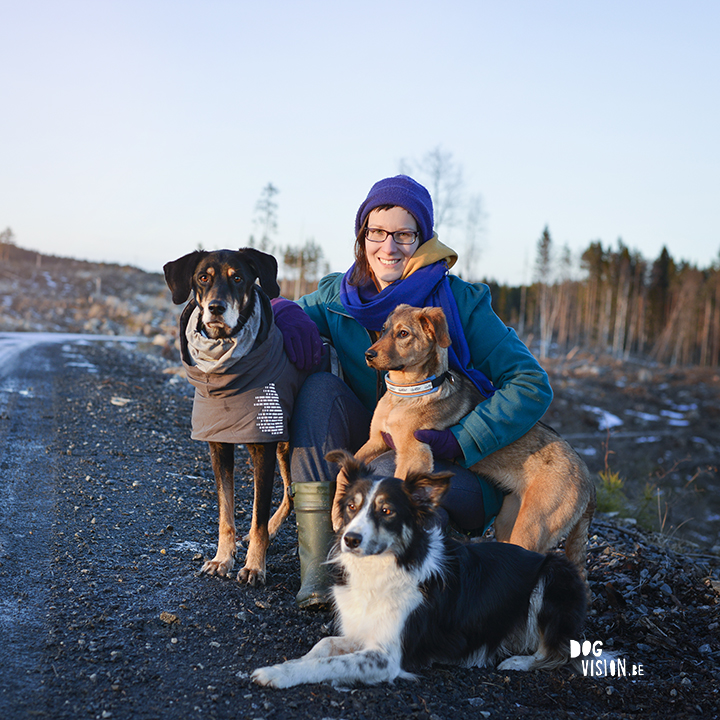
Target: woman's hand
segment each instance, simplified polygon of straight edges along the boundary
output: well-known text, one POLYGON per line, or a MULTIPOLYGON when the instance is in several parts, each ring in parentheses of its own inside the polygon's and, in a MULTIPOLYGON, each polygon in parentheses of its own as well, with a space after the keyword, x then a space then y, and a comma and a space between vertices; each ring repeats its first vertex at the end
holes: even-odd
MULTIPOLYGON (((462 450, 457 440, 453 434, 449 429, 443 430, 424 429, 415 431, 414 436, 418 441, 429 445, 434 457, 439 459, 452 460, 463 455, 462 450)), ((388 447, 393 450, 397 450, 392 437, 389 433, 381 432, 383 439, 388 447)))
POLYGON ((452 460, 463 455, 462 450, 457 440, 451 430, 447 429, 443 430, 425 429, 414 431, 414 437, 419 441, 429 445, 435 458, 452 460))
POLYGON ((323 353, 323 344, 317 326, 295 302, 279 297, 271 301, 274 314, 275 322, 283 337, 285 352, 292 363, 300 370, 309 370, 320 363, 323 353))

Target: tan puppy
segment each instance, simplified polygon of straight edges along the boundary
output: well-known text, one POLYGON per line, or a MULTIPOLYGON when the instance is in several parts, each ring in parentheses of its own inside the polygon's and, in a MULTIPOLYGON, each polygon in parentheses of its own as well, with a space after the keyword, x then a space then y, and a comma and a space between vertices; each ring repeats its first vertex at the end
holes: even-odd
MULTIPOLYGON (((381 433, 390 433, 396 448, 396 477, 403 479, 411 472, 433 472, 433 457, 429 446, 417 440, 412 433, 419 429, 446 429, 456 424, 485 399, 463 374, 448 371, 448 348, 451 343, 446 318, 441 308, 414 308, 401 304, 388 318, 380 338, 365 352, 369 367, 388 372, 389 383, 402 386, 426 382, 430 377, 445 378, 435 392, 414 397, 387 392, 378 403, 372 420, 369 440, 354 456, 365 464, 389 449, 381 433)), ((595 490, 585 464, 568 443, 549 427, 539 421, 529 432, 509 445, 492 453, 470 468, 473 472, 483 475, 508 492, 495 523, 495 538, 538 552, 547 552, 566 536, 565 553, 585 577, 586 545, 589 527, 595 508, 595 490)))

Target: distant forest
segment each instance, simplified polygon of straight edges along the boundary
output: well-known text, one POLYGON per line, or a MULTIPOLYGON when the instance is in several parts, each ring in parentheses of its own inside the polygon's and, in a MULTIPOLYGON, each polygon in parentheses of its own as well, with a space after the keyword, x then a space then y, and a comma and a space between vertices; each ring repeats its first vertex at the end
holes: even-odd
MULTIPOLYGON (((616 358, 645 357, 663 364, 715 366, 720 365, 720 257, 710 268, 700 269, 686 262, 676 262, 664 247, 656 260, 650 262, 618 240, 616 248, 604 247, 600 241, 592 242, 580 257, 580 269, 567 248, 555 251, 549 230, 545 228, 537 244, 534 282, 528 286, 512 287, 484 279, 491 288, 494 308, 504 322, 515 329, 528 345, 538 342, 541 357, 587 350, 610 354, 616 358)), ((315 289, 323 261, 322 252, 311 239, 306 245, 308 258, 294 265, 287 259, 292 248, 282 249, 286 275, 281 285, 285 297, 295 297, 315 289)), ((0 233, 0 275, 4 264, 15 261, 45 267, 55 264, 86 264, 75 260, 45 256, 15 245, 10 228, 0 233)))
POLYGON ((567 249, 556 260, 550 232, 546 227, 537 245, 534 283, 528 287, 511 287, 488 281, 492 291, 494 308, 500 317, 526 340, 538 340, 542 356, 582 349, 606 352, 620 359, 627 359, 630 355, 643 356, 664 364, 716 366, 720 363, 720 261, 704 270, 684 262, 675 262, 665 247, 654 261, 647 260, 618 241, 616 248, 604 247, 600 241, 592 242, 581 256, 582 279, 578 279, 567 249))

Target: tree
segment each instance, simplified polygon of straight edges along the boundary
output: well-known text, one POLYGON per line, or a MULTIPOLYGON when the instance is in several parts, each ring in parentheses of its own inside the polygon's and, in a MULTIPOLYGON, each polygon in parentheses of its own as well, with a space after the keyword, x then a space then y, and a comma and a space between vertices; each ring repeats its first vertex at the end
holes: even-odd
POLYGON ((547 225, 536 245, 536 263, 535 270, 538 283, 540 322, 540 354, 542 359, 547 358, 553 331, 555 313, 551 306, 550 288, 549 284, 552 272, 552 240, 547 225))
POLYGON ((0 232, 0 260, 5 261, 9 260, 10 256, 11 248, 15 246, 14 235, 9 226, 4 231, 0 232))
POLYGON ((672 299, 671 290, 676 271, 675 264, 666 247, 664 245, 660 254, 653 264, 648 292, 648 328, 651 341, 656 340, 665 327, 669 317, 672 299))
POLYGON ((443 227, 450 228, 458 224, 460 210, 463 205, 464 189, 463 167, 455 162, 451 152, 443 151, 439 145, 431 150, 419 161, 409 161, 405 159, 400 161, 400 172, 411 175, 427 187, 432 197, 434 214, 434 226, 436 231, 443 227))
POLYGON ((283 263, 295 275, 293 293, 293 299, 297 299, 310 290, 309 285, 316 283, 320 275, 327 273, 327 264, 324 259, 323 249, 310 237, 302 247, 296 247, 288 246, 283 252, 283 263))
POLYGON ((621 358, 626 355, 626 348, 628 317, 632 282, 632 264, 630 252, 619 238, 618 243, 618 251, 614 258, 613 278, 616 291, 612 352, 615 357, 621 358))
POLYGON ((557 312, 558 321, 557 340, 558 345, 561 350, 567 350, 571 337, 575 340, 573 329, 573 306, 577 306, 572 301, 572 255, 569 245, 562 247, 559 264, 560 272, 560 284, 556 294, 557 312))
POLYGON ((584 309, 583 332, 583 342, 588 347, 592 347, 597 340, 599 308, 599 304, 607 265, 605 252, 600 241, 594 241, 590 245, 581 256, 581 266, 588 274, 587 280, 585 284, 584 294, 585 300, 583 304, 584 309))
POLYGON ((461 267, 465 269, 465 277, 468 281, 473 282, 479 278, 476 270, 480 254, 480 239, 484 230, 483 226, 484 218, 482 195, 474 195, 468 200, 467 207, 467 217, 465 229, 466 235, 465 247, 463 255, 459 258, 461 267))
MULTIPOLYGON (((263 189, 255 207, 254 225, 258 228, 260 234, 260 238, 258 242, 258 249, 267 252, 273 252, 274 248, 273 238, 277 232, 277 210, 278 206, 274 197, 280 192, 270 181, 263 189)), ((254 238, 252 235, 250 239, 250 244, 254 246, 254 238)))

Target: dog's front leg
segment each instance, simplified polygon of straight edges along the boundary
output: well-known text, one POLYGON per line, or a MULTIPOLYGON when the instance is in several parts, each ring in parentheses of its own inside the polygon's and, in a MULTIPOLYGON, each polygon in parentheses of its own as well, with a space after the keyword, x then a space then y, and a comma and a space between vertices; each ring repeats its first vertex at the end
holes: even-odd
POLYGON ((392 407, 386 398, 382 398, 377 406, 371 422, 368 441, 355 453, 355 458, 360 461, 367 464, 380 455, 390 449, 383 437, 383 432, 386 428, 387 423, 392 407))
POLYGON ((219 509, 218 544, 216 555, 212 560, 207 560, 201 568, 201 572, 213 575, 225 576, 233 567, 236 548, 236 530, 234 516, 234 445, 225 443, 210 442, 209 446, 212 465, 216 483, 219 509))
POLYGON ((359 643, 343 636, 330 636, 322 639, 307 653, 299 659, 306 660, 343 655, 358 651, 362 648, 359 643))
POLYGON ((395 477, 404 480, 410 472, 423 472, 432 473, 434 468, 434 460, 430 446, 417 440, 411 430, 398 426, 391 429, 396 451, 396 460, 395 477))
POLYGON ((278 688, 285 688, 307 683, 328 682, 341 686, 357 683, 374 684, 381 682, 391 682, 398 677, 411 679, 413 676, 401 670, 399 657, 381 649, 367 649, 343 654, 320 656, 311 656, 314 650, 304 657, 284 663, 255 670, 251 677, 257 684, 278 688))
POLYGON ((266 579, 266 554, 269 543, 269 532, 268 528, 272 499, 272 492, 276 461, 276 443, 258 443, 247 445, 253 462, 254 478, 254 500, 251 527, 249 535, 249 543, 244 567, 238 572, 237 579, 242 582, 246 582, 252 585, 260 584, 264 586, 266 579))
POLYGON ((390 449, 383 439, 381 434, 378 432, 375 436, 371 435, 369 439, 355 454, 355 458, 361 462, 367 464, 382 454, 390 449))

